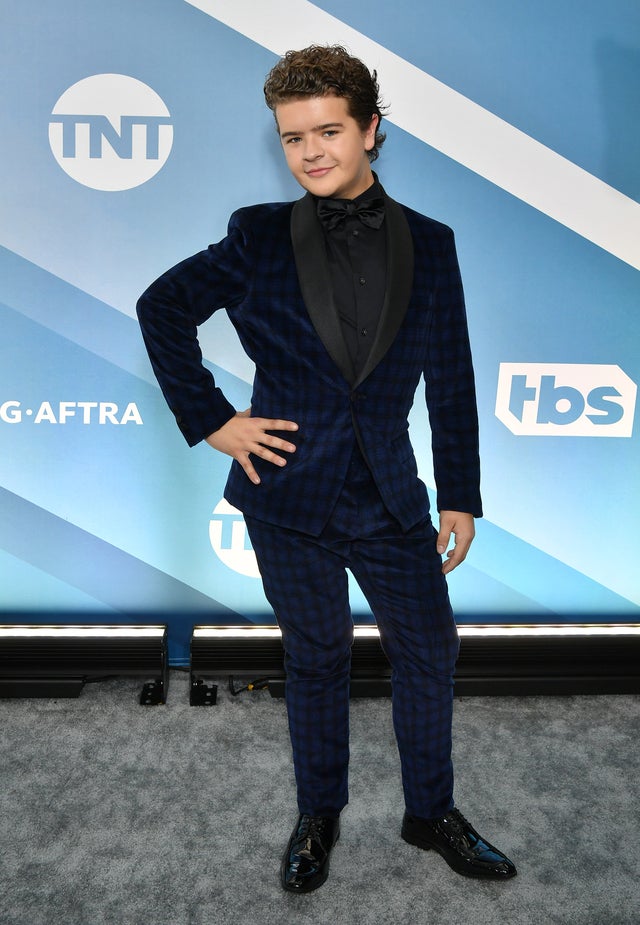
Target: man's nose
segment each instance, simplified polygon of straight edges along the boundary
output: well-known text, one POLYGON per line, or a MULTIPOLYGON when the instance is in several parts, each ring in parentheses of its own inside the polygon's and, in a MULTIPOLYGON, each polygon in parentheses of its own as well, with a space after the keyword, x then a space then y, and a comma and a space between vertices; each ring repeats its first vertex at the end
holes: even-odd
POLYGON ((313 136, 305 140, 304 155, 304 159, 309 161, 314 160, 321 156, 322 156, 323 151, 321 139, 313 136))

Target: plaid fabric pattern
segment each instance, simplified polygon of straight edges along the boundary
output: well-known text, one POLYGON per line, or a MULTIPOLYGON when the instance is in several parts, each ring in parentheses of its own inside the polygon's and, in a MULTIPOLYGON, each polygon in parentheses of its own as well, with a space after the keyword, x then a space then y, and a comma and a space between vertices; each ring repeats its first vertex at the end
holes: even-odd
POLYGON ((439 508, 480 514, 477 416, 465 308, 453 237, 449 228, 404 208, 414 247, 413 295, 394 342, 369 376, 354 390, 344 378, 316 332, 304 304, 297 276, 290 230, 292 203, 262 205, 240 210, 231 217, 227 238, 169 270, 139 299, 138 312, 151 361, 166 398, 186 439, 192 445, 223 425, 235 413, 202 363, 195 330, 216 310, 225 307, 246 352, 256 365, 251 412, 260 417, 294 419, 300 431, 286 436, 298 446, 283 469, 255 458, 262 484, 254 486, 234 461, 225 492, 228 501, 250 516, 318 536, 337 501, 346 476, 355 427, 385 505, 406 531, 428 514, 428 501, 408 436, 408 416, 422 375, 431 423, 439 508))
POLYGON ((266 592, 282 628, 287 670, 287 703, 301 813, 335 816, 347 802, 349 676, 352 629, 345 569, 349 566, 371 604, 393 672, 393 714, 408 812, 419 817, 439 817, 452 807, 451 731, 452 677, 459 644, 431 524, 426 488, 420 480, 408 432, 408 416, 422 376, 430 420, 439 508, 481 514, 475 390, 463 295, 452 230, 401 206, 412 240, 414 273, 411 298, 394 340, 370 374, 355 388, 344 377, 315 328, 302 296, 291 235, 292 203, 253 206, 232 215, 226 238, 163 274, 138 301, 138 312, 145 342, 161 388, 187 441, 193 445, 227 422, 235 412, 202 362, 196 331, 217 309, 225 308, 256 371, 251 405, 254 416, 295 420, 300 430, 286 437, 298 446, 284 468, 253 459, 262 483, 254 486, 234 461, 224 496, 244 513, 259 563, 266 592))
POLYGON ((392 666, 393 720, 400 756, 406 808, 412 814, 427 818, 441 816, 453 806, 453 773, 451 763, 452 679, 458 651, 458 637, 435 543, 436 534, 429 517, 405 534, 386 508, 356 448, 351 458, 347 479, 329 522, 318 538, 246 517, 248 529, 259 563, 266 593, 282 630, 287 672, 286 697, 300 812, 325 816, 337 815, 348 801, 349 724, 349 679, 353 624, 349 607, 346 568, 350 568, 369 601, 379 627, 383 646, 392 666))

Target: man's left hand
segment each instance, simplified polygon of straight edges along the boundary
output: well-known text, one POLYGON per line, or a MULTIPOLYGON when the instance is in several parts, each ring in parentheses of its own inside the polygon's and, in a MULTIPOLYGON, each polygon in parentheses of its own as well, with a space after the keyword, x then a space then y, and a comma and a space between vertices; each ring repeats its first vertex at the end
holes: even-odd
POLYGON ((442 567, 443 574, 449 573, 464 561, 475 535, 475 528, 473 515, 469 513, 450 511, 440 511, 440 529, 437 540, 437 550, 440 555, 446 554, 447 558, 442 567), (447 552, 452 533, 454 537, 454 547, 447 552))

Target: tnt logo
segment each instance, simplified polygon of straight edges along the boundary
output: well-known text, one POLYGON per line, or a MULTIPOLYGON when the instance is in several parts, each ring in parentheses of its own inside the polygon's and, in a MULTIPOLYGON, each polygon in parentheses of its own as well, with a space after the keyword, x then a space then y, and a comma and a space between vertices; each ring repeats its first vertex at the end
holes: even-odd
POLYGON ((209 526, 209 535, 212 548, 220 560, 230 569, 248 577, 260 577, 257 562, 241 512, 223 499, 215 507, 209 526))
POLYGON ((613 437, 632 437, 637 386, 617 365, 539 364, 501 363, 500 368, 495 414, 498 418, 514 434, 523 435, 613 437))
POLYGON ((173 140, 173 128, 169 111, 163 101, 149 86, 134 78, 117 74, 100 74, 81 80, 65 91, 54 106, 49 126, 49 142, 56 161, 68 175, 81 184, 98 190, 115 191, 130 189, 148 181, 163 167, 170 153, 173 140))

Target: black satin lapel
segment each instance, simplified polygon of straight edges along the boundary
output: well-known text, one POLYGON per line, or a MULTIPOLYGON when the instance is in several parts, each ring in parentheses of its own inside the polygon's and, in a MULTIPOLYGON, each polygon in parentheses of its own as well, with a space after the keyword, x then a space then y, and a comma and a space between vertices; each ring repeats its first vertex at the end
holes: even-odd
POLYGON ((343 335, 333 296, 323 233, 316 216, 315 201, 308 194, 294 204, 291 219, 291 235, 298 278, 306 308, 316 331, 330 355, 347 381, 352 382, 354 377, 353 367, 343 335))
POLYGON ((365 365, 354 386, 359 385, 372 371, 384 356, 394 341, 407 310, 413 286, 414 251, 412 238, 407 220, 400 205, 385 195, 385 221, 387 240, 387 282, 384 302, 374 342, 365 365))

